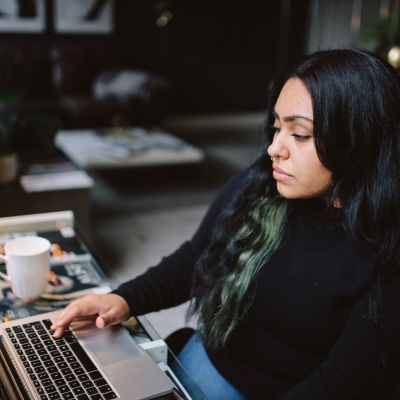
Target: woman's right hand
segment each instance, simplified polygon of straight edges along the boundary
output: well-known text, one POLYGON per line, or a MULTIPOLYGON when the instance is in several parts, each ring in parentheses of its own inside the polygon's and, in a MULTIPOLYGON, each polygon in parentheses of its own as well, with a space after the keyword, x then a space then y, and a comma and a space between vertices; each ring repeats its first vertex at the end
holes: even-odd
POLYGON ((88 295, 71 303, 62 311, 55 318, 54 324, 50 327, 54 332, 52 337, 57 338, 62 336, 64 332, 70 325, 73 320, 77 318, 90 316, 96 318, 96 326, 101 329, 109 325, 114 325, 122 322, 126 320, 130 317, 130 312, 128 304, 126 302, 120 295, 112 294, 88 295))

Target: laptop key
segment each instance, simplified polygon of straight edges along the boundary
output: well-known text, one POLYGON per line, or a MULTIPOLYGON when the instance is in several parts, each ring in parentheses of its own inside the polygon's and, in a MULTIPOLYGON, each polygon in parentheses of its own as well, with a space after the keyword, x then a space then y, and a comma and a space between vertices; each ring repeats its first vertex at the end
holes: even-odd
POLYGON ((76 395, 84 394, 85 392, 85 391, 82 387, 78 387, 74 389, 73 390, 73 391, 75 394, 76 395))
POLYGON ((86 387, 84 388, 89 388, 94 386, 93 382, 89 380, 85 381, 83 381, 82 384, 82 386, 86 387))
POLYGON ((60 388, 59 389, 61 392, 61 388, 60 387, 64 387, 66 384, 65 380, 61 378, 60 379, 56 379, 54 382, 54 384, 58 387, 60 388))
POLYGON ((32 382, 35 388, 37 388, 41 387, 41 383, 37 380, 36 380, 32 382))
POLYGON ((43 325, 49 330, 51 329, 49 328, 53 325, 52 324, 51 320, 47 319, 43 319, 45 320, 42 320, 43 325))
POLYGON ((49 379, 49 374, 48 376, 47 372, 41 372, 43 373, 38 373, 38 376, 39 380, 43 381, 44 380, 49 379))
POLYGON ((90 396, 97 394, 98 394, 98 392, 96 388, 94 387, 90 388, 89 389, 88 387, 87 392, 90 396))
POLYGON ((74 381, 69 382, 69 384, 71 388, 75 388, 80 386, 80 383, 76 380, 72 380, 74 381))
POLYGON ((117 395, 113 392, 107 392, 109 393, 104 393, 103 396, 105 400, 111 400, 117 398, 117 395))
POLYGON ((53 361, 51 360, 46 361, 44 363, 45 367, 49 368, 50 367, 54 366, 55 365, 53 361))
POLYGON ((35 360, 37 361, 33 361, 31 364, 33 368, 34 367, 35 368, 43 365, 41 361, 39 360, 35 360))
POLYGON ((61 386, 58 388, 59 390, 62 394, 65 393, 70 392, 70 388, 66 385, 62 386, 61 386))
POLYGON ((87 354, 78 342, 75 342, 70 344, 71 349, 72 349, 76 356, 80 361, 88 373, 89 372, 96 370, 96 368, 94 364, 87 354))
POLYGON ((81 368, 80 364, 78 362, 74 362, 70 364, 70 367, 75 370, 75 369, 80 368, 81 368))
POLYGON ((69 343, 73 343, 77 342, 77 339, 73 336, 66 336, 65 338, 64 336, 65 342, 69 343))
POLYGON ((70 368, 66 367, 67 368, 62 368, 61 371, 63 375, 68 375, 72 373, 72 370, 70 368))
POLYGON ((47 393, 51 393, 56 391, 56 389, 54 385, 51 385, 47 386, 44 388, 47 393))
POLYGON ((74 368, 74 372, 76 375, 80 375, 85 373, 85 370, 83 368, 79 367, 75 369, 74 368))
POLYGON ((69 382, 74 380, 76 379, 74 375, 72 374, 68 374, 70 375, 65 375, 65 380, 69 382))
POLYGON ((39 395, 44 395, 44 389, 42 387, 38 387, 36 390, 39 395))
POLYGON ((42 386, 50 386, 52 385, 52 381, 49 379, 45 379, 41 381, 42 386))
POLYGON ((22 330, 21 326, 17 325, 19 326, 16 326, 12 327, 12 329, 14 332, 15 333, 19 333, 23 332, 23 328, 22 330))
POLYGON ((55 373, 51 373, 51 378, 54 380, 63 378, 62 377, 62 375, 58 372, 53 372, 55 373))
POLYGON ((86 381, 88 381, 90 379, 88 375, 84 374, 80 375, 79 374, 78 378, 81 382, 86 381))
POLYGON ((89 372, 90 377, 94 380, 100 379, 104 377, 100 374, 100 372, 99 371, 95 371, 90 373, 89 372))
POLYGON ((104 378, 100 378, 102 379, 99 379, 95 381, 94 382, 97 387, 106 385, 107 383, 105 379, 104 378))
POLYGON ((48 373, 52 374, 58 372, 58 370, 56 366, 51 366, 47 368, 48 373))
POLYGON ((90 398, 85 394, 81 394, 83 395, 80 395, 76 398, 79 400, 90 400, 90 398))
POLYGON ((106 385, 102 386, 98 388, 101 393, 106 393, 112 391, 111 387, 109 385, 106 385))

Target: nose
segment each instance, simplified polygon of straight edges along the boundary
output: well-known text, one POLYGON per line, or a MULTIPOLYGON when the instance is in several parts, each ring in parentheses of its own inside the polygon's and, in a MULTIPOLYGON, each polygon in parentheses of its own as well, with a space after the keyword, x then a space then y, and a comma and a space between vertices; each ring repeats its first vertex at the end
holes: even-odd
POLYGON ((287 144, 285 140, 284 135, 282 135, 282 131, 275 133, 273 140, 271 144, 268 148, 268 154, 272 157, 278 157, 283 159, 287 159, 289 156, 289 150, 287 144))

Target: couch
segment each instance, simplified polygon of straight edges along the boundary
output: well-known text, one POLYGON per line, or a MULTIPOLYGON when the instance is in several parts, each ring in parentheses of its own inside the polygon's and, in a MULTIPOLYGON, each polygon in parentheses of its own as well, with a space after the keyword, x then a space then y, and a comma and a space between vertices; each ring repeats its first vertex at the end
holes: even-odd
POLYGON ((155 125, 161 117, 172 88, 171 83, 157 73, 139 68, 137 63, 125 52, 119 49, 105 51, 105 48, 81 48, 64 45, 30 45, 26 43, 0 43, 0 111, 22 114, 46 114, 57 118, 65 129, 110 126, 123 122, 134 125, 155 125))

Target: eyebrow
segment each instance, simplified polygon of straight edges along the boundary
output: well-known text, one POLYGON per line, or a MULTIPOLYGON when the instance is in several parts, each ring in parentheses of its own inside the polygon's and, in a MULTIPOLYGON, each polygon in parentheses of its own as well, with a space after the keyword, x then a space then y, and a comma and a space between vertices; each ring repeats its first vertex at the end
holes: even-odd
MULTIPOLYGON (((296 115, 287 116, 283 118, 284 122, 292 122, 296 120, 300 119, 304 120, 313 124, 313 120, 305 116, 294 114, 296 115)), ((279 120, 281 119, 274 109, 273 113, 274 117, 279 120)))

